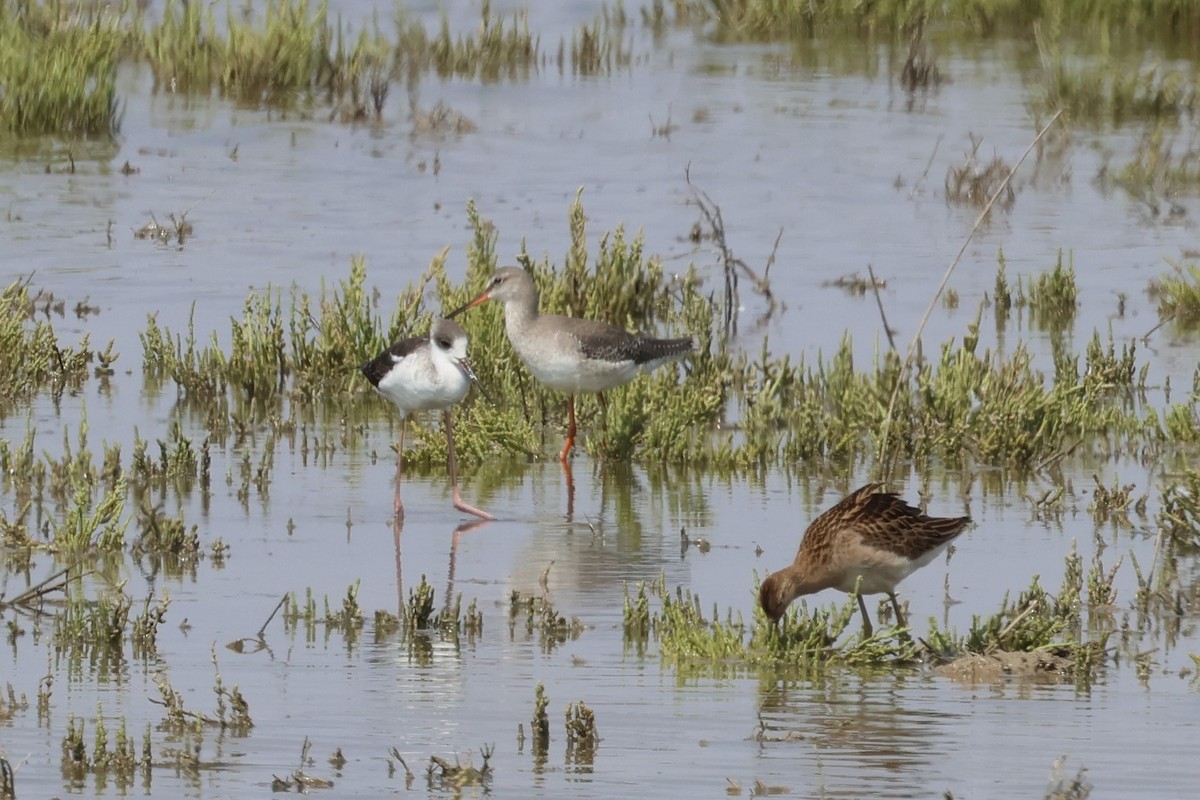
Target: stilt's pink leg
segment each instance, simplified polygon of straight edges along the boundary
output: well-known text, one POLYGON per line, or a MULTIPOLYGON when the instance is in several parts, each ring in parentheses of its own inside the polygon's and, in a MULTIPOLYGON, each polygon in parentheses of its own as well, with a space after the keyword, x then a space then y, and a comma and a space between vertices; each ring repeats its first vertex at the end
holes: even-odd
POLYGON ((394 514, 397 519, 402 519, 404 514, 403 504, 401 497, 401 482, 403 462, 403 450, 406 425, 406 419, 401 419, 401 426, 399 443, 397 447, 397 463, 395 479, 394 502, 393 506, 394 514))
POLYGON ((456 457, 453 437, 452 414, 450 410, 445 410, 444 419, 448 444, 448 467, 451 485, 453 506, 460 511, 471 514, 485 520, 495 520, 495 517, 464 502, 460 496, 457 482, 456 457))

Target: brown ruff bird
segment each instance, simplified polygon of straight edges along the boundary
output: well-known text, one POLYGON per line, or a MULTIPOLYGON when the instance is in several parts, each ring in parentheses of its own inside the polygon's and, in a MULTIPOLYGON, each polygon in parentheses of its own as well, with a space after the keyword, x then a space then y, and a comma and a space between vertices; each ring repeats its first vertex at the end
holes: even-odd
POLYGON ((582 392, 597 393, 602 406, 607 407, 603 392, 630 382, 641 372, 648 372, 669 361, 686 356, 694 350, 692 338, 660 339, 629 332, 600 321, 539 313, 539 297, 532 276, 521 267, 505 267, 496 271, 484 291, 465 305, 447 314, 448 319, 491 299, 504 304, 506 332, 514 349, 535 378, 550 388, 568 395, 567 405, 569 418, 567 438, 560 455, 560 462, 566 463, 576 437, 575 395, 582 392))
POLYGON ((862 595, 883 593, 888 595, 896 614, 897 624, 906 625, 895 595, 896 585, 914 571, 930 563, 963 531, 970 521, 970 517, 942 518, 927 516, 892 493, 875 491, 883 484, 870 483, 853 492, 816 518, 807 529, 793 564, 769 575, 760 586, 760 604, 769 618, 776 623, 793 600, 800 596, 831 588, 853 594, 857 584, 865 635, 869 637, 874 633, 862 595))

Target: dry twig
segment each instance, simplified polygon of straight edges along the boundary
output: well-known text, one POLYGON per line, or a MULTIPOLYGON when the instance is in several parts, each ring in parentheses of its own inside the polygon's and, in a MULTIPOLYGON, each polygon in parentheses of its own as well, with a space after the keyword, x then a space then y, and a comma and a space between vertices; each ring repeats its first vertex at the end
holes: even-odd
POLYGON ((994 190, 943 276, 911 340, 892 392, 884 422, 879 451, 879 461, 883 464, 884 477, 891 472, 888 448, 890 431, 896 402, 901 386, 905 384, 908 371, 911 367, 920 342, 921 335, 949 280, 974 236, 988 216, 993 206, 1008 188, 1013 177, 1029 154, 1062 114, 1061 110, 1056 112, 1038 133, 999 185, 994 190))
POLYGON ((745 261, 735 255, 727 242, 721 209, 705 191, 695 186, 690 179, 690 163, 685 172, 685 178, 693 193, 694 200, 710 229, 712 238, 719 251, 725 282, 723 325, 725 337, 736 334, 738 308, 740 304, 738 289, 739 275, 751 281, 755 289, 768 302, 768 310, 764 316, 768 318, 780 307, 769 284, 769 272, 775 261, 783 230, 777 236, 772 250, 761 275, 757 274, 745 261))

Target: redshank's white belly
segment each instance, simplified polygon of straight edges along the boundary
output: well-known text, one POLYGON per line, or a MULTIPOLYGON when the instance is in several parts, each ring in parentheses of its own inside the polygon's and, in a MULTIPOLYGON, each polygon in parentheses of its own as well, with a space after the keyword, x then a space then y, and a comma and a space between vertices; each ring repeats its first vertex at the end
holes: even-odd
POLYGON ((631 359, 612 361, 586 357, 582 352, 575 337, 566 332, 558 331, 550 335, 530 338, 521 337, 513 340, 514 349, 536 379, 553 389, 569 394, 605 391, 629 382, 638 374, 639 366, 631 359))

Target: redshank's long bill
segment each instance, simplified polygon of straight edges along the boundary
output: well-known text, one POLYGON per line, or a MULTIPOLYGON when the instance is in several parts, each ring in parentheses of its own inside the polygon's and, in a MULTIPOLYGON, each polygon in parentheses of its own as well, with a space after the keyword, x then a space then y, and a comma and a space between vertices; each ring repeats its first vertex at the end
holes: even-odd
POLYGON ((582 392, 598 393, 601 404, 606 408, 603 392, 629 382, 641 371, 649 371, 668 361, 685 356, 693 351, 692 338, 660 339, 629 332, 600 321, 539 313, 539 297, 531 275, 520 267, 503 267, 496 272, 483 292, 462 307, 448 314, 448 319, 489 300, 503 302, 507 335, 516 352, 535 378, 550 388, 568 394, 568 436, 559 457, 564 464, 574 445, 576 431, 574 396, 582 392))
POLYGON ((371 360, 361 365, 360 370, 377 392, 394 404, 401 414, 400 440, 397 450, 396 488, 394 498, 394 512, 399 519, 404 514, 400 491, 406 417, 413 412, 424 410, 442 410, 448 446, 448 467, 454 508, 486 520, 496 518, 466 503, 461 499, 458 487, 451 407, 465 397, 472 382, 478 383, 467 356, 468 335, 458 324, 446 319, 434 321, 428 338, 411 338, 400 340, 371 360))
POLYGON ((852 594, 857 586, 865 636, 869 637, 874 633, 862 595, 883 593, 889 597, 899 625, 905 627, 905 622, 895 595, 896 585, 914 571, 928 564, 950 544, 970 523, 970 517, 939 518, 927 516, 892 493, 876 491, 882 484, 870 483, 853 492, 816 518, 807 529, 793 564, 766 577, 760 589, 760 604, 769 618, 776 623, 791 602, 800 596, 831 588, 852 594))

